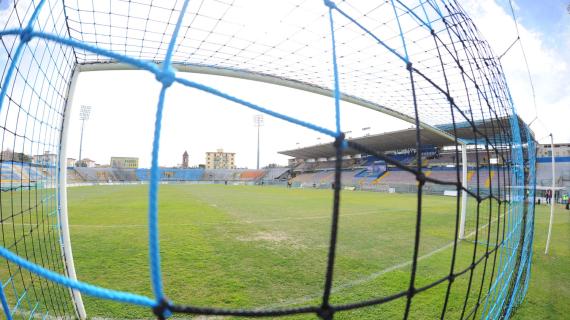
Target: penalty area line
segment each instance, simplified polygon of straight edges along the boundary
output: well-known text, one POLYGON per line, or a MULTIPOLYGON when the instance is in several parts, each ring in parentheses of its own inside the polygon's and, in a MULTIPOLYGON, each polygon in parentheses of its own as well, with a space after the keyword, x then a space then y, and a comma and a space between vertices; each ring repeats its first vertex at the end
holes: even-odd
MULTIPOLYGON (((335 286, 331 289, 331 293, 336 293, 359 285, 374 280, 379 277, 390 272, 406 267, 411 266, 413 260, 409 260, 376 272, 370 274, 364 277, 360 278, 335 286)), ((295 299, 289 300, 274 304, 257 308, 259 310, 271 309, 305 303, 318 298, 322 297, 322 292, 308 295, 295 299)), ((424 260, 436 254, 453 247, 455 241, 453 241, 445 245, 421 256, 416 260, 419 261, 424 260)), ((464 238, 469 238, 475 235, 476 231, 473 231, 464 238)), ((479 227, 479 231, 489 226, 489 223, 479 227)), ((491 223, 497 221, 499 218, 495 218, 491 223)), ((462 241, 458 240, 458 244, 462 241)))

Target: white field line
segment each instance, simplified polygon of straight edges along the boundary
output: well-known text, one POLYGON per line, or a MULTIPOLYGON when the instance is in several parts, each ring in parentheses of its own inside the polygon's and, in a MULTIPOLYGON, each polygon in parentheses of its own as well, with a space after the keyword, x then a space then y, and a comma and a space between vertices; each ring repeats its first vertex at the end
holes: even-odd
MULTIPOLYGON (((331 291, 332 294, 373 280, 385 274, 411 265, 413 261, 410 260, 373 273, 367 276, 347 282, 343 284, 334 286, 331 291)), ((262 307, 256 308, 259 310, 283 307, 307 302, 320 297, 323 293, 321 292, 310 295, 307 295, 302 297, 262 307)), ((271 219, 252 220, 240 222, 225 222, 225 224, 231 224, 280 221, 297 220, 325 219, 332 217, 329 215, 321 216, 297 217, 291 217, 271 219)), ((74 227, 113 228, 136 227, 149 227, 145 224, 115 225, 86 225, 76 224, 69 226, 74 227)), ((453 241, 441 247, 418 257, 417 261, 424 260, 453 246, 453 241)), ((343 216, 359 216, 377 213, 377 211, 341 214, 343 216)), ((159 226, 195 226, 199 224, 162 224, 159 226)), ((91 318, 95 320, 115 320, 115 318, 91 318)), ((473 231, 464 238, 469 238, 475 235, 476 231, 473 231)), ((213 319, 210 317, 194 317, 193 319, 213 319)), ((202 225, 207 224, 224 224, 224 222, 202 223, 202 225)), ((479 227, 479 231, 487 227, 489 223, 479 227)), ((14 224, 17 225, 36 225, 34 224, 14 224)), ((496 217, 491 223, 497 221, 496 217)), ((185 318, 180 318, 176 317, 176 319, 187 319, 185 318)))
MULTIPOLYGON (((385 274, 411 265, 414 260, 410 260, 373 273, 367 276, 350 281, 333 287, 330 293, 335 293, 373 280, 385 274)), ((322 292, 304 296, 296 299, 288 300, 278 303, 258 308, 259 310, 283 307, 298 304, 305 303, 322 296, 322 292)), ((453 247, 454 243, 453 241, 446 245, 418 257, 417 261, 423 260, 452 247, 453 247)), ((475 235, 476 231, 467 234, 465 238, 469 238, 475 235)), ((490 224, 488 223, 478 228, 480 230, 485 228, 490 224)), ((491 223, 498 220, 495 218, 491 223)), ((459 243, 461 240, 458 240, 458 245, 459 243)))

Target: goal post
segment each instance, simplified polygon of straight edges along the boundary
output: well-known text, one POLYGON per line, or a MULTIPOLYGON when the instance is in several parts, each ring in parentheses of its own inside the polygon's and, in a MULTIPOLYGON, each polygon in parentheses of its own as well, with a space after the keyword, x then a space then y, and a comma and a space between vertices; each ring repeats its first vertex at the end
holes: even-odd
POLYGON ((550 243, 552 231, 553 222, 554 218, 554 206, 555 202, 556 184, 555 166, 556 166, 555 162, 555 158, 554 143, 553 136, 554 135, 550 134, 551 142, 551 162, 552 184, 551 190, 550 209, 549 225, 548 228, 547 239, 545 249, 545 254, 548 254, 549 250, 550 243))
POLYGON ((465 237, 466 218, 467 212, 467 203, 468 197, 466 189, 468 189, 468 183, 467 178, 468 174, 467 147, 465 143, 461 145, 462 169, 462 181, 461 202, 460 226, 459 235, 459 239, 464 241, 465 237))
MULTIPOLYGON (((61 245, 62 255, 65 266, 66 276, 77 282, 77 277, 74 263, 69 225, 67 199, 67 149, 69 137, 69 132, 73 100, 80 71, 75 67, 70 80, 61 127, 62 127, 59 149, 58 170, 58 209, 59 227, 61 235, 61 245)), ((86 319, 87 317, 81 294, 78 290, 69 288, 70 294, 72 298, 76 315, 81 320, 86 319)))

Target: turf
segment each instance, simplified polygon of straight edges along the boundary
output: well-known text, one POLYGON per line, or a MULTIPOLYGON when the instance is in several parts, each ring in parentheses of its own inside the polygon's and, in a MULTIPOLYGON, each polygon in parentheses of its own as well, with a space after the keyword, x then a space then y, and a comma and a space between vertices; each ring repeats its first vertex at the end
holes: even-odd
MULTIPOLYGON (((318 304, 323 286, 331 220, 332 190, 288 189, 277 187, 203 185, 162 185, 160 189, 160 239, 164 284, 167 296, 175 302, 203 306, 259 308, 297 306, 318 304)), ((408 288, 417 208, 416 195, 361 192, 343 192, 332 303, 347 303, 394 294, 408 288)), ((78 275, 81 280, 102 286, 151 296, 147 249, 147 185, 79 187, 69 189, 69 209, 73 250, 78 275)), ((550 256, 543 253, 548 218, 546 206, 539 206, 537 210, 535 252, 533 260, 532 279, 527 299, 515 315, 515 319, 560 319, 569 314, 570 283, 569 222, 568 211, 558 209, 550 256)), ((420 255, 416 286, 421 287, 449 274, 455 226, 456 198, 426 195, 423 199, 420 255)), ((418 319, 440 318, 448 281, 414 296, 411 308, 411 318, 418 319)), ((92 317, 137 318, 153 317, 148 309, 90 298, 84 295, 87 312, 92 317)), ((405 306, 405 297, 383 305, 339 314, 338 319, 354 319, 400 318, 405 306)), ((453 283, 447 313, 450 319, 460 318, 470 278, 468 271, 453 283)), ((495 240, 496 222, 484 228, 490 213, 496 219, 498 206, 484 203, 479 211, 481 240, 486 240, 489 229, 491 242, 495 240)), ((461 241, 458 246, 455 273, 470 266, 474 247, 471 241, 461 241)), ((476 268, 472 280, 466 312, 472 309, 477 299, 483 275, 481 268, 476 268)), ((468 217, 468 233, 475 231, 476 211, 471 200, 468 217)), ((482 257, 484 246, 478 245, 477 258, 482 257)), ((316 318, 310 315, 292 318, 316 318)), ((484 292, 488 285, 486 280, 482 288, 484 292)))

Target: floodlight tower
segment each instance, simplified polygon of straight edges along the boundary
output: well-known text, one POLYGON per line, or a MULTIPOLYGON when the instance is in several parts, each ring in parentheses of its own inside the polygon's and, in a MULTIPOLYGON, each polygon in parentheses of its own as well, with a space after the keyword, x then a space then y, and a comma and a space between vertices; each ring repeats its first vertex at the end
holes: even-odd
POLYGON ((257 168, 259 171, 260 163, 260 127, 262 127, 264 123, 263 115, 261 114, 259 114, 254 116, 254 126, 257 127, 257 168))
POLYGON ((91 110, 91 106, 88 106, 82 105, 80 111, 80 117, 79 117, 82 122, 81 127, 81 135, 80 140, 79 157, 78 162, 81 167, 82 151, 83 135, 85 123, 85 121, 89 120, 91 110))

